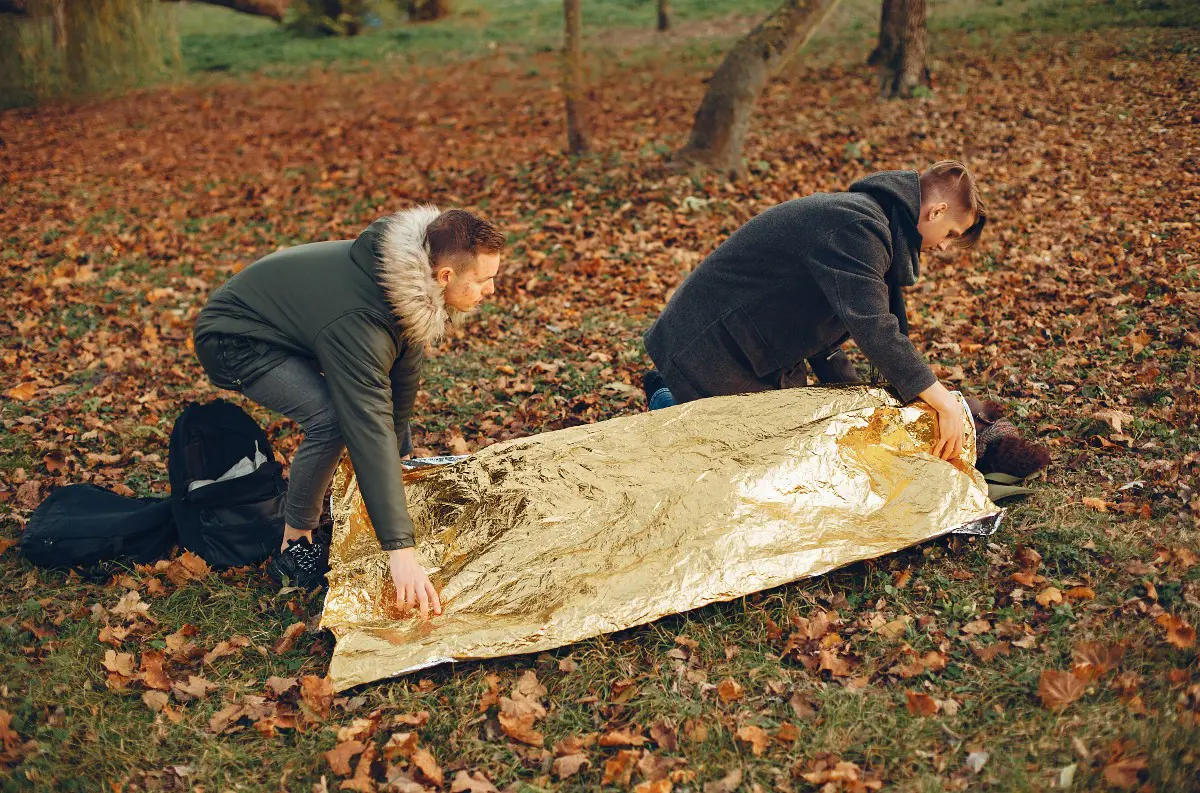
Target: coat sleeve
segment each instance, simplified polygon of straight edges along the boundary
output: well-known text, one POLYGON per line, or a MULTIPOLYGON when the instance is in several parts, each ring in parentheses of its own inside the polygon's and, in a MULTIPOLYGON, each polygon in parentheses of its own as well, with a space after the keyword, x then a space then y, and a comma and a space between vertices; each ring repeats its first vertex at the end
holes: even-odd
POLYGON ((904 402, 910 401, 936 382, 936 377, 907 336, 901 331, 897 317, 889 309, 889 289, 884 277, 891 262, 891 236, 885 225, 864 218, 836 229, 808 253, 810 271, 849 333, 866 356, 899 393, 904 402))
POLYGON ((368 313, 350 313, 342 316, 325 327, 316 337, 315 352, 326 377, 341 431, 351 458, 367 511, 382 549, 387 550, 411 547, 414 543, 412 522, 407 512, 394 414, 393 390, 389 374, 395 364, 397 349, 390 331, 368 313))
POLYGON ((402 456, 412 451, 406 447, 407 430, 420 381, 420 377, 424 356, 421 346, 409 343, 406 347, 402 355, 397 359, 390 372, 392 400, 393 425, 397 435, 399 452, 402 456))

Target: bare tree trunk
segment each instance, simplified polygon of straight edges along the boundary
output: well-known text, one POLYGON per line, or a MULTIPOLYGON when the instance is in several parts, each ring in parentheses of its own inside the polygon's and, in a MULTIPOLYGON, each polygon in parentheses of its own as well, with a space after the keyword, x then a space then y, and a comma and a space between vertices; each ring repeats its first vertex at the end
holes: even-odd
POLYGON ((451 9, 450 0, 408 0, 407 5, 410 22, 434 21, 449 16, 451 9))
POLYGON ((787 0, 781 6, 734 46, 710 79, 707 91, 696 113, 688 144, 674 156, 676 163, 692 166, 701 165, 732 172, 741 172, 743 140, 757 99, 766 84, 808 40, 815 30, 837 4, 839 0, 787 0))
POLYGON ((884 98, 903 97, 912 97, 919 87, 930 88, 931 82, 930 75, 925 63, 927 34, 926 15, 926 0, 884 0, 879 44, 869 61, 879 68, 880 93, 884 98))
POLYGON ((669 0, 658 0, 657 15, 657 30, 661 32, 669 31, 670 27, 670 13, 669 0))
POLYGON ((581 0, 564 0, 565 32, 563 58, 563 88, 565 100, 567 121, 568 153, 577 154, 587 151, 590 147, 590 132, 587 117, 581 49, 582 25, 581 0))
POLYGON ((897 46, 896 36, 898 32, 892 20, 897 16, 897 9, 904 0, 882 0, 881 7, 880 30, 878 43, 869 56, 867 62, 869 66, 878 66, 881 61, 890 56, 897 46))
MULTIPOLYGON (((249 14, 268 17, 281 22, 291 0, 193 0, 200 2, 226 7, 249 14)), ((28 15, 27 0, 0 0, 0 14, 28 15)), ((54 5, 54 16, 57 30, 61 28, 61 20, 65 17, 64 0, 57 0, 54 5)), ((180 0, 163 0, 167 2, 177 2, 180 0)))
POLYGON ((54 0, 53 5, 53 41, 57 49, 62 53, 66 53, 67 49, 68 35, 66 17, 66 0, 54 0))

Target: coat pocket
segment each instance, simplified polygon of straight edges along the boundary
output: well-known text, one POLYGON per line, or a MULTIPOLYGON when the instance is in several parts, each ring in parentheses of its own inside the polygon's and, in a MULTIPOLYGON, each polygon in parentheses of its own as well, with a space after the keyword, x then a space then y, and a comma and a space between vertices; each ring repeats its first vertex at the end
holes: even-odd
POLYGON ((739 307, 711 323, 671 358, 674 370, 685 377, 695 391, 694 395, 676 395, 693 398, 763 391, 778 387, 774 379, 767 376, 781 369, 777 358, 745 311, 739 307))
POLYGON ((770 373, 780 370, 782 366, 773 350, 755 324, 744 307, 738 307, 724 316, 720 322, 742 354, 749 363, 755 375, 760 378, 770 373))

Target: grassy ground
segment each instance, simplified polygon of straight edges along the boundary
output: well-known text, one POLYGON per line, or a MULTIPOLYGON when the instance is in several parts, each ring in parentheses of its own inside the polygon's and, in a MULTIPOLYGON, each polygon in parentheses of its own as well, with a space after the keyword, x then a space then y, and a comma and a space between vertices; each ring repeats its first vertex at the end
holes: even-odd
MULTIPOLYGON (((593 26, 597 154, 564 158, 555 55, 557 3, 464 4, 455 22, 418 27, 401 43, 399 22, 358 40, 288 43, 272 26, 195 5, 180 9, 185 57, 193 69, 243 72, 109 100, 0 114, 0 353, 3 393, 32 383, 33 393, 0 399, 0 546, 17 537, 30 509, 53 485, 87 480, 149 494, 165 490, 166 435, 184 400, 215 397, 187 348, 188 328, 208 292, 237 268, 280 245, 351 235, 379 214, 418 200, 470 206, 499 220, 513 239, 496 303, 430 361, 417 411, 416 443, 438 453, 459 433, 473 446, 642 409, 640 401, 603 385, 634 381, 645 364, 638 337, 686 270, 757 209, 802 193, 840 187, 870 170, 963 155, 981 172, 994 220, 978 252, 923 262, 924 285, 912 295, 913 336, 942 372, 1008 404, 1021 427, 1053 447, 1055 459, 1034 498, 1013 507, 1001 532, 988 540, 948 539, 822 577, 541 655, 443 668, 351 692, 299 728, 212 730, 211 718, 233 703, 268 694, 267 680, 324 674, 331 639, 308 630, 291 646, 277 644, 291 624, 315 625, 321 598, 272 590, 259 570, 198 578, 140 569, 98 583, 30 567, 9 547, 0 558, 0 790, 285 790, 338 789, 341 778, 323 754, 357 731, 374 730, 373 742, 412 729, 452 780, 460 769, 521 790, 621 790, 641 782, 601 784, 623 747, 588 747, 589 767, 565 780, 554 773, 552 746, 566 738, 630 727, 655 737, 637 750, 685 761, 674 789, 695 791, 740 769, 742 790, 852 790, 854 774, 896 790, 1200 790, 1200 687, 1192 626, 1200 619, 1196 478, 1200 442, 1194 318, 1200 286, 1197 185, 1196 7, 1183 2, 930 2, 935 96, 913 103, 878 103, 863 58, 873 42, 875 5, 847 0, 808 54, 765 92, 746 150, 752 174, 738 182, 665 173, 660 156, 681 144, 708 71, 742 19, 700 1, 676 4, 682 29, 666 45, 631 31, 651 26, 651 3, 594 3, 612 14, 593 26), (547 689, 544 750, 510 741, 481 699, 494 674, 504 694, 530 669, 547 689), (1087 642, 1124 647, 1119 664, 1090 681, 1059 711, 1038 694, 1043 671, 1086 670, 1087 642), (165 708, 145 682, 120 688, 108 651, 144 664, 163 651, 170 682, 209 681, 206 693, 170 692, 165 708), (832 612, 837 639, 820 636, 852 669, 811 669, 786 641, 820 613, 832 612), (189 640, 206 652, 245 636, 229 655, 176 656, 174 634, 192 631, 189 640), (840 780, 821 778, 825 752, 843 761, 840 780), (906 617, 909 623, 891 639, 874 628, 906 617), (393 45, 421 57, 381 58, 393 45), (478 57, 496 30, 496 54, 478 57)), ((299 441, 294 426, 256 410, 285 454, 299 441)))

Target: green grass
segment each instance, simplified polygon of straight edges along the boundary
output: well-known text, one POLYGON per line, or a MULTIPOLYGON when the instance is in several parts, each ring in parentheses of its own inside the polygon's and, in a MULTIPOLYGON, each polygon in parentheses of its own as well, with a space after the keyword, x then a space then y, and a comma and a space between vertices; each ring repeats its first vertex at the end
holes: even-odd
MULTIPOLYGON (((271 21, 200 3, 186 3, 177 14, 184 68, 187 73, 216 72, 286 74, 314 66, 353 69, 370 68, 397 59, 427 63, 555 51, 561 46, 562 8, 559 0, 458 0, 451 19, 410 26, 390 3, 379 2, 380 25, 350 38, 305 38, 271 21)), ((1200 5, 1183 0, 929 0, 931 45, 936 51, 938 34, 967 32, 995 39, 1022 33, 1074 31, 1112 27, 1183 27, 1200 25, 1200 5)), ((689 58, 711 59, 723 53, 731 37, 777 6, 776 0, 745 0, 737 3, 706 0, 676 0, 671 3, 674 25, 685 33, 667 40, 689 58), (746 21, 731 26, 715 24, 733 14, 746 21)), ((612 49, 644 48, 640 57, 653 57, 655 5, 651 0, 593 0, 584 4, 585 47, 612 49)), ((809 45, 809 51, 872 45, 878 29, 878 0, 844 0, 809 45)))
MULTIPOLYGON (((741 766, 750 781, 772 786, 778 772, 827 750, 899 783, 898 790, 938 790, 962 768, 967 752, 982 749, 990 754, 980 781, 1004 791, 1042 790, 1059 769, 1075 764, 1077 790, 1098 789, 1102 765, 1080 760, 1078 745, 1103 758, 1112 742, 1126 737, 1149 749, 1149 781, 1159 790, 1191 790, 1199 730, 1177 719, 1177 690, 1155 671, 1188 664, 1195 655, 1167 649, 1152 628, 1122 611, 1121 568, 1094 556, 1073 574, 1089 576, 1101 597, 1050 619, 1032 603, 995 607, 996 566, 1012 565, 1008 550, 983 539, 949 539, 727 604, 719 604, 542 655, 446 667, 353 691, 333 709, 332 727, 377 711, 385 718, 428 709, 433 721, 420 730, 421 740, 447 768, 486 768, 496 785, 537 777, 539 767, 507 742, 481 739, 487 728, 475 707, 487 674, 499 674, 506 689, 524 669, 534 668, 556 706, 541 724, 549 745, 570 735, 595 731, 607 722, 647 726, 658 721, 700 719, 709 729, 706 741, 682 741, 679 753, 704 781, 741 766), (851 622, 884 600, 891 612, 930 616, 931 626, 912 625, 903 640, 920 654, 942 647, 950 661, 945 671, 853 690, 779 656, 780 643, 766 637, 767 618, 786 627, 789 618, 832 608, 847 621, 842 633, 853 635, 859 675, 878 673, 894 662, 899 643, 856 631, 851 622), (1040 707, 1035 694, 1041 669, 1069 667, 1071 646, 1081 639, 1134 641, 1121 668, 1146 675, 1142 695, 1149 715, 1132 719, 1106 680, 1060 715, 1040 707), (1038 624, 1039 646, 981 663, 959 638, 958 627, 978 617, 1038 624), (800 738, 757 758, 733 737, 737 728, 749 724, 773 731, 786 722, 796 724, 800 738), (905 706, 905 689, 957 703, 958 713, 913 717, 905 706), (723 704, 695 681, 713 684, 729 676, 745 687, 744 699, 723 704), (792 691, 801 691, 818 713, 813 720, 799 720, 787 703, 792 691), (667 658, 679 635, 699 642, 687 665, 667 658), (889 586, 896 571, 909 568, 914 574, 902 591, 889 586), (618 702, 613 685, 632 681, 636 693, 618 702), (558 662, 569 657, 579 668, 560 672, 558 662)), ((286 732, 268 740, 247 729, 215 740, 207 732, 208 719, 236 694, 259 693, 266 677, 320 674, 330 641, 307 634, 294 650, 278 655, 249 648, 197 671, 220 688, 203 700, 183 705, 179 724, 152 718, 136 691, 109 691, 104 685, 92 603, 112 608, 126 590, 120 586, 99 586, 11 563, 0 593, 10 605, 0 628, 0 672, 8 683, 2 700, 17 731, 40 742, 42 750, 0 781, 2 790, 21 790, 42 781, 57 790, 95 790, 105 781, 123 781, 134 790, 158 790, 173 766, 187 766, 190 782, 214 789, 274 790, 286 772, 292 789, 306 789, 329 770, 319 755, 337 743, 333 728, 286 732), (52 631, 35 639, 27 624, 52 631)), ((269 649, 286 625, 319 611, 319 598, 275 595, 257 573, 248 578, 212 576, 159 597, 149 597, 152 636, 162 637, 190 623, 206 647, 238 633, 269 649)), ((1096 528, 1083 513, 1072 513, 1045 534, 1050 497, 1014 508, 1007 531, 1051 557, 1060 544, 1096 535, 1096 528)), ((597 790, 605 751, 593 751, 594 766, 555 790, 597 790)), ((148 576, 135 574, 127 582, 144 586, 148 576)))
MULTIPOLYGON (((336 730, 379 709, 384 719, 424 709, 433 715, 419 737, 448 771, 482 768, 499 787, 521 781, 527 790, 597 791, 609 749, 591 749, 592 767, 565 784, 544 776, 543 762, 497 734, 495 715, 476 709, 487 674, 500 675, 504 691, 528 668, 548 687, 547 747, 569 735, 602 731, 610 724, 701 721, 710 731, 704 741, 681 740, 678 752, 698 779, 675 788, 695 791, 737 766, 747 773, 742 791, 784 783, 797 792, 814 789, 793 775, 824 750, 882 774, 894 791, 1048 790, 1074 765, 1074 791, 1106 789, 1102 771, 1114 741, 1126 738, 1147 754, 1146 781, 1157 791, 1196 790, 1200 731, 1187 717, 1187 687, 1195 684, 1196 652, 1168 646, 1149 613, 1155 604, 1196 623, 1200 565, 1185 571, 1133 572, 1162 546, 1196 545, 1183 520, 1140 520, 1086 511, 1077 497, 1140 475, 1132 452, 1115 462, 1096 453, 1081 461, 1059 460, 1036 497, 1011 508, 1002 532, 992 539, 945 539, 823 576, 542 654, 442 667, 347 693, 326 724, 265 739, 249 728, 216 738, 207 730, 210 717, 236 696, 261 693, 268 675, 324 674, 331 648, 329 636, 308 634, 288 653, 269 650, 288 624, 316 617, 321 598, 275 592, 263 574, 217 576, 151 597, 145 572, 100 583, 33 568, 9 550, 0 559, 0 699, 21 741, 36 740, 39 747, 17 767, 0 770, 0 791, 308 790, 325 775, 338 787, 322 754, 337 743, 336 730), (236 634, 258 646, 192 671, 219 685, 207 698, 181 705, 179 724, 149 712, 138 688, 114 692, 105 687, 93 603, 110 609, 128 589, 139 587, 155 621, 119 649, 135 653, 190 623, 205 649, 236 634), (1072 646, 1085 640, 1129 642, 1121 672, 1137 672, 1146 715, 1134 715, 1105 678, 1060 714, 1044 709, 1035 693, 1042 669, 1068 669, 1072 646), (860 691, 780 656, 781 643, 767 638, 767 618, 782 626, 819 609, 839 612, 868 685, 860 691), (902 640, 919 653, 943 649, 948 668, 899 681, 882 677, 901 645, 854 627, 854 621, 874 612, 915 617, 902 640), (1085 581, 1097 598, 1047 610, 1014 593, 1015 550, 1023 544, 1039 551, 1047 583, 1063 588, 1085 581), (977 618, 1032 627, 1038 644, 983 662, 974 654, 960 628, 977 618), (800 738, 757 757, 733 735, 744 724, 771 729, 794 722, 800 738), (905 708, 905 689, 956 702, 959 711, 919 719, 905 708), (725 705, 687 674, 713 684, 730 676, 745 686, 745 698, 725 705), (817 712, 812 720, 798 719, 787 702, 793 690, 805 694, 817 712), (699 642, 687 663, 668 657, 680 635, 699 642), (990 755, 980 775, 964 769, 966 755, 981 748, 990 755), (628 700, 614 695, 623 680, 636 686, 628 700), (907 587, 895 587, 895 575, 911 568, 907 587)), ((505 311, 490 309, 477 320, 476 332, 517 343, 479 346, 431 360, 422 388, 438 397, 438 409, 425 411, 418 429, 433 436, 477 422, 519 416, 522 429, 578 420, 571 405, 588 400, 599 406, 587 419, 630 410, 621 394, 596 394, 624 361, 636 359, 643 318, 589 309, 563 320, 543 345, 521 345, 505 311), (535 385, 533 394, 497 389, 497 366, 508 364, 535 385), (566 373, 544 378, 530 364, 562 359, 566 373), (598 348, 612 354, 611 364, 588 358, 598 348)), ((371 69, 393 57, 431 63, 453 58, 500 57, 556 80, 541 55, 558 44, 560 3, 460 3, 452 21, 410 27, 395 17, 357 39, 300 39, 266 21, 195 3, 177 9, 187 72, 298 73, 316 65, 371 69)), ((75 416, 60 437, 42 430, 74 407, 95 378, 156 379, 167 404, 199 374, 191 363, 185 376, 145 368, 80 370, 63 379, 75 391, 28 403, 0 400, 0 469, 46 479, 36 439, 57 438, 75 455, 123 448, 164 451, 172 415, 130 414, 120 401, 83 400, 85 412, 109 424, 104 439, 82 441, 75 416)), ((1062 33, 1106 27, 1198 25, 1196 5, 1176 0, 1152 2, 930 0, 931 51, 951 54, 971 37, 1002 48, 1030 33, 1062 33)), ((190 264, 94 250, 96 272, 119 281, 104 295, 106 347, 136 346, 144 288, 175 282, 190 264)), ((177 229, 185 249, 216 279, 216 270, 264 247, 302 242, 293 226, 244 223, 207 206, 177 229)), ((671 67, 678 58, 719 59, 733 33, 720 29, 733 4, 675 0, 679 33, 666 56, 648 39, 619 58, 671 67)), ((878 0, 846 0, 810 48, 837 63, 859 65, 876 32, 878 0)), ((620 209, 627 170, 603 177, 609 163, 584 163, 592 178, 578 177, 563 164, 531 163, 515 194, 560 184, 547 203, 597 187, 606 212, 620 209)), ((652 3, 585 0, 590 46, 617 51, 653 25, 652 3)), ((155 209, 91 210, 104 196, 38 191, 33 177, 22 200, 52 204, 78 200, 78 226, 136 234, 155 209)), ((46 305, 13 304, 19 321, 43 311, 65 340, 95 334, 96 319, 74 304, 47 298, 46 305)), ((1130 434, 1157 439, 1179 459, 1199 447, 1190 428, 1135 422, 1130 434)), ((571 257, 559 249, 537 270, 548 292, 569 287, 571 257)), ((164 472, 137 464, 125 480, 141 495, 163 487, 164 472)), ((316 193, 316 167, 293 166, 297 206, 316 193)), ((378 205, 347 191, 340 209, 363 221, 378 205)), ((1092 350, 1100 367, 1130 366, 1126 349, 1092 350)), ((76 231, 65 223, 34 238, 48 247, 76 231)), ((716 191, 711 205, 730 225, 735 201, 716 191)), ((1180 292, 1196 286, 1195 267, 1170 275, 1180 292)), ((25 257, 29 240, 15 234, 6 240, 13 259, 25 257)), ((539 243, 521 239, 512 258, 525 264, 539 243)), ((19 531, 0 505, 0 537, 15 538, 19 531)), ((1170 366, 1182 373, 1195 364, 1183 346, 1170 366)), ((295 429, 288 426, 272 435, 279 447, 296 440, 295 429)), ((560 200, 543 215, 558 222, 570 214, 560 200)), ((1012 364, 1047 371, 1051 358, 1012 364)), ((775 1, 739 6, 759 15, 775 1)), ((992 647, 998 640, 990 634, 972 640, 992 647)), ((278 419, 252 407, 261 424, 278 419)), ((1169 259, 1189 253, 1182 241, 1169 259)), ((1079 414, 1075 433, 1092 420, 1079 414)))

